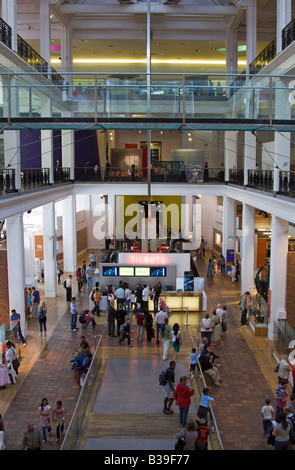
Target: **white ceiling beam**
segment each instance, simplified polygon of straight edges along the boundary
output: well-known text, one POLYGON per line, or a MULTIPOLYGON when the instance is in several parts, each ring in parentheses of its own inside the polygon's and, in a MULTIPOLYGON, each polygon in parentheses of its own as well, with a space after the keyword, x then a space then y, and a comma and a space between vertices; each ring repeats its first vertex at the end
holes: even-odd
MULTIPOLYGON (((109 14, 118 14, 122 15, 127 14, 146 14, 146 4, 140 2, 136 4, 113 6, 106 2, 106 4, 85 4, 81 5, 75 4, 63 4, 58 7, 60 11, 63 15, 90 14, 96 14, 100 15, 109 14)), ((234 16, 238 13, 239 8, 232 6, 212 6, 212 4, 206 5, 196 5, 198 6, 181 4, 177 6, 151 3, 151 14, 174 14, 178 16, 185 14, 192 15, 201 15, 205 14, 216 15, 227 15, 234 16)))
MULTIPOLYGON (((197 29, 202 30, 219 30, 223 31, 227 27, 227 23, 223 21, 222 22, 202 21, 193 20, 183 21, 173 21, 166 20, 159 22, 152 22, 152 31, 165 29, 166 30, 184 30, 184 31, 188 29, 193 30, 197 29)), ((70 26, 73 30, 77 30, 81 29, 86 30, 98 30, 101 28, 106 29, 106 23, 104 20, 99 21, 95 20, 91 20, 83 21, 74 20, 70 22, 70 26)), ((127 20, 123 22, 115 20, 110 21, 107 25, 108 29, 115 29, 119 28, 123 30, 127 30, 130 28, 140 29, 146 25, 144 21, 140 22, 134 18, 134 21, 127 20)))

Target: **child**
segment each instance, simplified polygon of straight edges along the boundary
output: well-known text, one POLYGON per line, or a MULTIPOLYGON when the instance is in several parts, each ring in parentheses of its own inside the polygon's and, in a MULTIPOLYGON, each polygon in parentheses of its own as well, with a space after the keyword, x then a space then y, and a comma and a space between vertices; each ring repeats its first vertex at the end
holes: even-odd
POLYGON ((66 412, 62 405, 62 403, 59 399, 56 403, 56 407, 53 411, 52 416, 52 420, 56 427, 56 438, 57 436, 56 442, 59 442, 60 437, 60 433, 62 436, 64 433, 64 427, 66 412))
POLYGON ((265 405, 262 408, 261 412, 262 416, 263 428, 265 435, 269 435, 272 429, 272 423, 274 411, 274 409, 270 404, 271 401, 269 397, 266 397, 265 401, 265 405))
POLYGON ((192 348, 191 354, 190 357, 190 368, 191 380, 193 380, 195 369, 196 366, 198 362, 197 357, 196 348, 192 348))
POLYGON ((220 274, 221 272, 221 262, 219 258, 217 265, 217 273, 220 274))
POLYGON ((49 412, 51 408, 51 407, 48 402, 47 398, 43 398, 43 399, 39 408, 40 412, 40 423, 42 428, 43 436, 43 442, 45 443, 47 440, 46 431, 51 432, 50 419, 49 412))
POLYGON ((205 387, 202 392, 201 397, 199 408, 199 410, 203 410, 205 419, 206 419, 207 422, 207 416, 209 405, 210 402, 214 402, 215 400, 214 398, 209 396, 210 389, 206 387, 205 387))

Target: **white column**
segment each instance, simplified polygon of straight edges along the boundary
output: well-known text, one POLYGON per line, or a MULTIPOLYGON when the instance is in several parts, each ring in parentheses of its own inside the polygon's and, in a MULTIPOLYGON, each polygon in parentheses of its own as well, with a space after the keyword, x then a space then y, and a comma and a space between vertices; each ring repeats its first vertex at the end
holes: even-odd
MULTIPOLYGON (((226 73, 229 74, 236 74, 238 70, 238 39, 237 30, 233 28, 231 28, 226 31, 226 73)), ((235 77, 229 78, 230 83, 234 81, 235 77)))
POLYGON ((21 329, 24 337, 26 337, 27 331, 27 324, 25 320, 25 290, 26 286, 25 277, 24 237, 23 214, 17 214, 17 215, 6 218, 7 230, 7 254, 8 276, 8 280, 9 300, 10 310, 15 309, 17 313, 19 313, 21 317, 21 329))
POLYGON ((115 195, 110 193, 107 197, 106 218, 106 234, 112 239, 113 239, 116 232, 115 217, 115 195))
POLYGON ((49 170, 49 181, 51 184, 54 183, 54 174, 53 151, 53 131, 51 130, 41 130, 41 164, 42 168, 48 168, 49 170))
POLYGON ((244 135, 244 185, 247 186, 248 184, 248 170, 255 169, 256 165, 256 136, 247 130, 244 135))
POLYGON ((230 197, 224 196, 223 199, 223 234, 222 249, 222 253, 226 261, 227 258, 227 250, 235 250, 236 232, 236 201, 230 197))
MULTIPOLYGON (((72 63, 73 59, 72 54, 72 32, 71 28, 63 26, 61 29, 61 73, 63 76, 68 72, 72 72, 72 63)), ((69 82, 67 83, 72 83, 72 77, 73 76, 69 75, 65 79, 69 82)))
POLYGON ((61 136, 62 138, 62 167, 69 168, 70 168, 70 179, 73 180, 75 179, 75 134, 74 130, 62 130, 61 136))
POLYGON ((21 164, 20 141, 20 131, 16 130, 9 130, 4 132, 4 161, 6 169, 15 169, 15 188, 20 191, 21 187, 21 164))
POLYGON ((45 297, 56 297, 57 293, 57 286, 56 263, 56 246, 55 223, 55 212, 54 203, 50 203, 43 206, 43 231, 44 259, 44 267, 45 289, 45 297))
POLYGON ((64 272, 74 273, 76 271, 77 255, 76 227, 76 211, 75 196, 70 196, 65 198, 63 202, 63 252, 64 272))
POLYGON ((254 277, 254 268, 255 226, 255 208, 246 204, 243 204, 242 221, 242 225, 241 254, 241 294, 247 291, 251 292, 253 291, 254 277))
POLYGON ((196 249, 200 247, 201 242, 202 230, 202 214, 201 199, 196 199, 194 196, 194 203, 193 226, 194 234, 193 232, 194 237, 193 242, 196 249))
POLYGON ((278 318, 285 319, 286 317, 286 297, 287 275, 288 236, 289 232, 289 222, 272 215, 272 222, 271 227, 272 231, 271 238, 271 254, 270 279, 269 288, 271 292, 270 317, 268 327, 268 336, 270 340, 275 340, 274 335, 274 322, 278 320, 278 318))
POLYGON ((249 67, 252 61, 256 58, 257 54, 257 0, 248 0, 246 17, 246 43, 247 49, 246 56, 247 68, 246 70, 249 74, 249 67))
POLYGON ((40 0, 40 54, 43 59, 47 62, 50 68, 50 48, 51 42, 50 19, 50 9, 49 0, 40 0))
POLYGON ((224 146, 224 156, 225 178, 225 182, 229 182, 229 169, 236 168, 237 164, 237 145, 238 133, 235 131, 226 131, 225 134, 224 141, 225 139, 224 146))
POLYGON ((277 17, 276 30, 276 34, 277 54, 281 52, 282 50, 282 31, 285 26, 291 21, 292 17, 292 1, 290 0, 277 0, 277 12, 276 19, 277 17))
POLYGON ((13 51, 17 52, 17 0, 2 0, 2 12, 1 16, 4 21, 12 28, 12 36, 11 40, 12 42, 11 46, 13 51))

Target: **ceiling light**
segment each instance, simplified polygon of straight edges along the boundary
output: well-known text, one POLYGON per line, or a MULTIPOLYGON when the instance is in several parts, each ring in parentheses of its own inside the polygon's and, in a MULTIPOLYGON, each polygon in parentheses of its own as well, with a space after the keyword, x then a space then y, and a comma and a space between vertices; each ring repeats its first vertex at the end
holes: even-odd
MULTIPOLYGON (((207 60, 177 59, 152 59, 151 62, 152 64, 185 65, 216 65, 225 66, 227 61, 223 60, 207 60)), ((73 64, 127 64, 146 64, 148 60, 144 59, 92 59, 73 59, 73 64)), ((53 57, 50 62, 53 64, 58 64, 61 60, 53 57)), ((239 60, 237 65, 246 65, 246 60, 239 60)))

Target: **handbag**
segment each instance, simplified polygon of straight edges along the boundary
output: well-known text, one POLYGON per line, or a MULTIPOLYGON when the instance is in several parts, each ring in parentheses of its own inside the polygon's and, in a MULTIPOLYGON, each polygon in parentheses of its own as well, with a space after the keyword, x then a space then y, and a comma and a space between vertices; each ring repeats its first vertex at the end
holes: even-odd
POLYGON ((174 447, 176 451, 182 451, 184 448, 186 440, 185 438, 186 434, 186 430, 184 436, 181 437, 177 439, 177 440, 174 447))
POLYGON ((279 369, 279 363, 274 367, 273 372, 277 373, 279 369))

